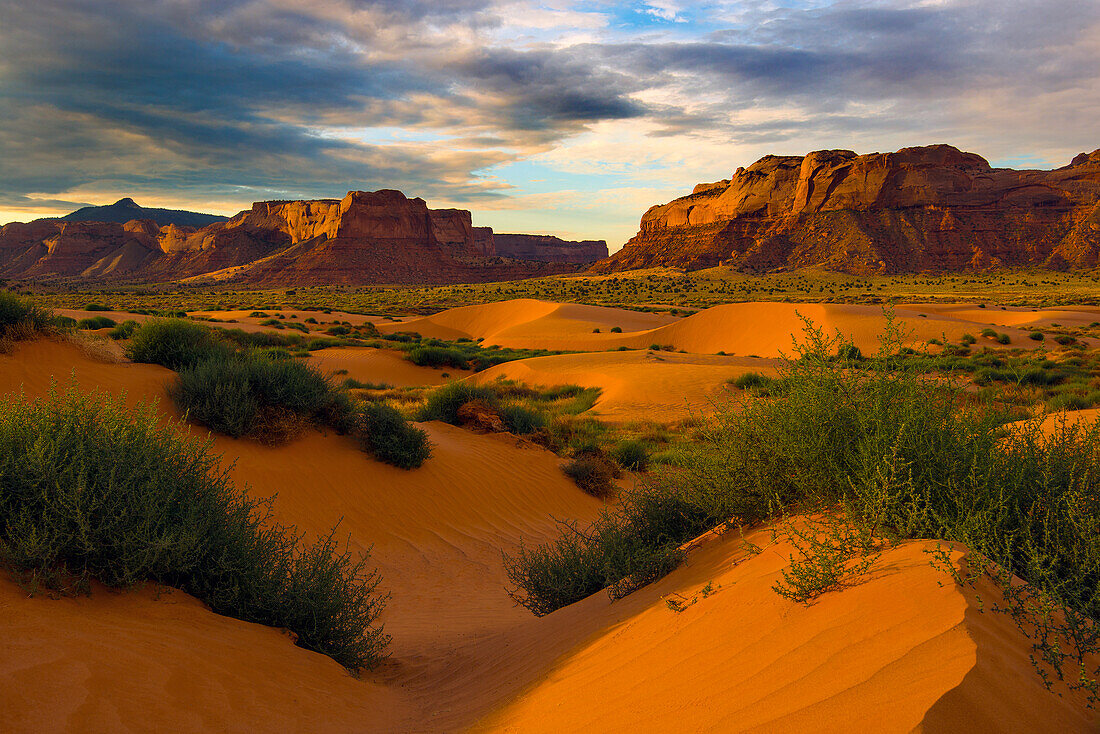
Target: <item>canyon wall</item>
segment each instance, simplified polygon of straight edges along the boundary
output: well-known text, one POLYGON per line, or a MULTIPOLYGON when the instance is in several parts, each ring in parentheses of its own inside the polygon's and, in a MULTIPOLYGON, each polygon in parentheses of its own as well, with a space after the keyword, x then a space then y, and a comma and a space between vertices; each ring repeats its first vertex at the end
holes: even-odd
POLYGON ((696 269, 723 264, 742 271, 763 272, 815 266, 855 274, 966 270, 1005 266, 1036 265, 1059 269, 1093 267, 1100 263, 1100 151, 1077 156, 1069 165, 1052 171, 997 169, 977 155, 945 145, 901 149, 894 153, 861 155, 845 150, 816 151, 804 156, 766 156, 746 169, 740 167, 730 179, 696 186, 692 194, 650 208, 642 218, 639 232, 618 253, 592 266, 596 273, 660 266, 696 269))

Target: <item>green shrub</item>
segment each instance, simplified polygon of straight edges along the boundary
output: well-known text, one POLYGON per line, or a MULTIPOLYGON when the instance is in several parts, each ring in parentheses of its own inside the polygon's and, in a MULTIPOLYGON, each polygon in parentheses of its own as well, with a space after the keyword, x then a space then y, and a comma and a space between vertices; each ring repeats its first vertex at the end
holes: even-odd
POLYGON ((623 440, 616 445, 611 453, 612 458, 621 466, 634 471, 643 472, 647 471, 649 463, 649 453, 647 447, 642 441, 634 440, 623 440))
POLYGON ((973 335, 968 333, 964 333, 960 340, 962 344, 967 345, 971 345, 976 343, 977 339, 973 335))
MULTIPOLYGON (((29 338, 37 333, 45 333, 67 326, 56 318, 47 310, 40 308, 30 300, 7 291, 0 291, 0 339, 18 339, 29 338)), ((69 319, 72 323, 68 326, 75 326, 75 320, 69 319)))
POLYGON ((378 575, 337 545, 331 534, 305 547, 294 531, 273 521, 270 500, 255 500, 233 486, 206 444, 199 443, 173 425, 166 425, 152 408, 143 405, 130 412, 119 398, 81 395, 73 390, 64 395, 53 394, 33 405, 21 399, 0 404, 0 564, 13 571, 29 589, 40 585, 63 590, 86 590, 92 578, 112 587, 126 587, 148 581, 176 587, 199 598, 217 613, 293 631, 300 646, 326 654, 349 668, 369 667, 380 660, 388 638, 375 623, 385 601, 377 592, 378 575))
POLYGON ((456 369, 467 369, 468 361, 463 351, 455 348, 432 346, 418 346, 408 352, 407 358, 416 365, 432 367, 448 367, 456 369))
POLYGON ((112 327, 116 325, 115 321, 107 317, 101 316, 81 319, 77 322, 77 328, 84 330, 95 330, 112 327))
POLYGON ((1029 333, 1028 338, 1035 341, 1041 341, 1045 338, 1043 333, 1039 331, 1033 331, 1029 333))
POLYGON ((89 303, 85 304, 83 310, 88 311, 96 312, 111 311, 113 310, 111 306, 97 303, 89 303))
POLYGON ((111 339, 120 340, 131 338, 134 332, 139 326, 138 322, 134 320, 126 320, 113 328, 108 335, 111 339))
POLYGON ((611 334, 612 333, 622 333, 622 328, 618 326, 615 326, 610 329, 611 334))
POLYGON ((753 388, 762 387, 771 384, 772 379, 758 372, 747 372, 733 379, 732 383, 736 388, 745 390, 753 388))
POLYGON ((1055 342, 1063 346, 1067 346, 1072 345, 1076 343, 1076 339, 1074 337, 1067 335, 1060 335, 1055 338, 1055 342))
POLYGON ((993 329, 988 327, 982 329, 980 333, 982 337, 990 338, 994 338, 997 336, 997 332, 993 329))
POLYGON ((495 392, 489 387, 472 385, 465 382, 452 382, 438 388, 429 393, 424 405, 416 416, 419 421, 437 420, 456 425, 458 421, 458 411, 465 404, 477 400, 494 409, 499 408, 499 401, 495 392))
POLYGON ((211 329, 200 324, 178 319, 154 319, 142 325, 132 333, 126 355, 134 362, 158 364, 176 371, 193 366, 202 361, 219 358, 227 359, 232 352, 230 345, 218 340, 211 329))
POLYGON ((210 359, 180 370, 178 382, 169 391, 178 408, 192 419, 218 432, 234 437, 246 436, 277 443, 293 435, 296 420, 329 422, 331 410, 337 412, 336 418, 341 419, 348 408, 339 404, 329 379, 313 366, 296 361, 232 357, 210 359))
POLYGON ((499 407, 497 411, 509 431, 517 435, 523 435, 530 434, 547 427, 548 420, 546 415, 519 404, 506 404, 499 407))
POLYGON ((1000 333, 995 338, 996 342, 1003 345, 1009 344, 1011 341, 1010 336, 1006 333, 1000 333))
POLYGON ((393 407, 383 403, 364 403, 360 409, 360 424, 358 432, 363 447, 381 461, 406 469, 418 468, 430 455, 430 445, 426 432, 412 425, 393 407))

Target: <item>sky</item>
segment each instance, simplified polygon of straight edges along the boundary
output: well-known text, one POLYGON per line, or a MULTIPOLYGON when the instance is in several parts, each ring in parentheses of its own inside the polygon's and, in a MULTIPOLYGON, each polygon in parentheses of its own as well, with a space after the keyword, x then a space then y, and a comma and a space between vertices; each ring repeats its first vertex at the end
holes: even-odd
POLYGON ((1100 146, 1100 2, 1093 0, 649 0, 633 2, 551 0, 0 0, 0 223, 53 215, 130 196, 145 206, 181 208, 230 215, 259 200, 340 197, 350 189, 396 188, 433 206, 470 208, 476 224, 497 230, 605 239, 614 250, 634 234, 645 209, 689 192, 695 183, 722 179, 766 154, 800 155, 819 148, 843 148, 865 153, 944 142, 982 155, 998 166, 1053 168, 1100 146))

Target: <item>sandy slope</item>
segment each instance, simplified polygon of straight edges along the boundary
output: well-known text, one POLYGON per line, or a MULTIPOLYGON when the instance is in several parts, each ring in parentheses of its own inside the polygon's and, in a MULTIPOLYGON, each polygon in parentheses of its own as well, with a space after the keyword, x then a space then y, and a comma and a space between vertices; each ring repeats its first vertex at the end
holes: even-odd
POLYGON ((483 383, 502 378, 520 381, 528 384, 549 386, 569 384, 600 388, 602 392, 589 414, 614 422, 641 421, 673 422, 710 408, 714 400, 729 394, 728 379, 751 371, 774 374, 774 360, 634 350, 557 355, 514 361, 495 366, 469 378, 474 382, 483 383))
MULTIPOLYGON (((833 304, 793 304, 774 302, 735 303, 716 306, 683 318, 599 307, 521 300, 451 309, 426 318, 381 326, 382 331, 408 330, 443 339, 472 338, 507 347, 586 351, 600 351, 622 347, 642 349, 655 345, 670 345, 675 349, 694 353, 713 354, 720 352, 742 356, 775 357, 792 351, 792 336, 803 337, 803 316, 830 335, 839 330, 867 353, 875 351, 887 323, 881 306, 833 304), (609 333, 610 327, 620 325, 624 333, 609 333)), ((956 314, 933 312, 924 307, 898 306, 895 315, 909 343, 923 343, 935 338, 957 341, 966 333, 977 336, 987 322, 965 319, 956 314)), ((1014 343, 1032 345, 1023 330, 1003 327, 1014 343)), ((987 339, 982 345, 999 346, 987 339)))
POLYGON ((1092 323, 1100 322, 1100 307, 1088 306, 1075 306, 1058 309, 1037 309, 1022 307, 988 307, 984 309, 977 308, 971 304, 921 304, 913 307, 929 313, 958 318, 988 325, 1009 326, 1020 328, 1039 327, 1049 327, 1055 324, 1070 327, 1087 326, 1092 323))
MULTIPOLYGON (((858 732, 1086 731, 1090 722, 1077 699, 1060 699, 1044 690, 1007 616, 978 613, 971 597, 961 594, 942 572, 932 568, 924 551, 936 546, 926 542, 906 543, 885 553, 863 582, 842 592, 825 595, 808 608, 783 599, 771 590, 792 549, 783 542, 747 559, 739 537, 725 538, 692 555, 687 566, 614 606, 598 595, 556 614, 572 614, 582 607, 589 616, 605 616, 611 624, 576 647, 513 703, 480 721, 480 731, 533 732, 591 731, 858 732), (691 605, 679 613, 668 608, 664 598, 691 605), (701 590, 710 583, 715 592, 703 598, 701 590)), ((770 533, 760 530, 745 539, 768 547, 770 533)), ((995 589, 979 588, 987 603, 996 597, 995 589)))
POLYGON ((453 308, 425 318, 408 320, 399 324, 381 324, 378 329, 386 334, 396 331, 417 332, 424 336, 445 339, 469 338, 485 340, 485 344, 522 348, 567 349, 597 349, 618 346, 622 335, 609 333, 611 328, 619 327, 625 332, 643 331, 676 321, 675 317, 628 310, 576 304, 561 304, 531 299, 518 299, 509 301, 453 308), (598 334, 592 333, 597 327, 602 331, 598 334), (581 342, 585 347, 572 346, 581 342))
POLYGON ((337 382, 349 377, 365 383, 384 383, 399 387, 406 386, 435 385, 470 375, 469 371, 450 368, 442 370, 418 366, 406 360, 401 352, 361 347, 334 347, 314 352, 306 361, 329 373, 347 369, 347 375, 335 375, 337 382))
MULTIPOLYGON (((279 450, 219 437, 215 448, 235 463, 233 476, 263 496, 278 492, 276 515, 313 535, 340 521, 354 548, 374 544, 373 556, 393 597, 385 615, 394 658, 382 669, 355 681, 328 659, 293 646, 280 632, 214 615, 178 591, 155 600, 149 591, 120 595, 98 590, 89 598, 26 600, 10 582, 0 582, 0 716, 6 730, 325 731, 355 732, 460 731, 474 724, 486 731, 568 731, 587 724, 594 731, 727 731, 754 726, 767 731, 848 730, 901 731, 1084 731, 1088 726, 1074 700, 1050 695, 1026 667, 1026 646, 1009 622, 974 612, 964 596, 931 571, 919 544, 906 544, 884 557, 868 582, 803 609, 770 591, 786 551, 775 547, 740 564, 739 542, 728 538, 707 545, 671 576, 613 605, 599 594, 539 620, 513 606, 505 594, 500 549, 553 531, 549 516, 591 518, 600 506, 564 479, 555 456, 505 435, 479 436, 442 424, 428 424, 435 451, 423 469, 408 473, 372 461, 347 438, 311 432, 279 450), (689 599, 711 580, 719 591, 677 615, 663 599, 673 593, 689 599)), ((71 345, 42 342, 19 345, 13 355, 0 355, 0 390, 22 385, 31 397, 47 390, 51 374, 65 377, 74 366, 82 387, 128 388, 132 398, 161 396, 172 374, 160 367, 95 363, 71 345)))

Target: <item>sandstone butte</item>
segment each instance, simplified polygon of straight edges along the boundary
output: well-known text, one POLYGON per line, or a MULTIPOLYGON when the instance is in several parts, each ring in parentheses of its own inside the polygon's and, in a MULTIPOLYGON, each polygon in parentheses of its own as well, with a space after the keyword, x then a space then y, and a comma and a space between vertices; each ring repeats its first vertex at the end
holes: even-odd
POLYGON ((766 272, 815 267, 861 275, 986 269, 995 267, 1040 266, 1056 269, 1095 267, 1100 261, 1100 150, 1075 157, 1069 165, 1052 171, 993 168, 984 158, 944 144, 862 156, 847 150, 814 151, 805 156, 766 156, 747 168, 739 168, 729 180, 697 185, 691 194, 650 208, 641 219, 640 231, 617 254, 592 266, 599 273, 662 266, 698 269, 723 265, 745 272, 766 272))
POLYGON ((254 285, 313 284, 436 283, 506 280, 573 271, 580 265, 607 256, 606 243, 571 243, 553 238, 540 249, 538 236, 517 256, 512 248, 498 254, 491 228, 472 228, 470 211, 457 209, 429 209, 425 201, 391 189, 373 192, 351 191, 342 199, 260 202, 230 219, 195 229, 141 219, 120 223, 52 220, 8 224, 0 229, 0 278, 102 279, 151 282, 185 279, 228 281, 254 285))

